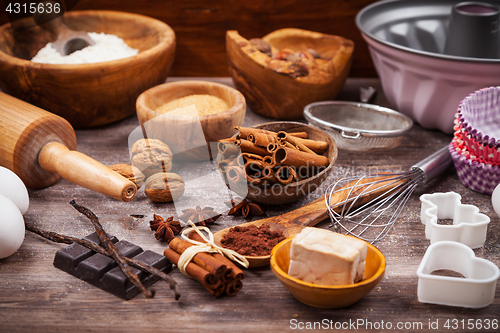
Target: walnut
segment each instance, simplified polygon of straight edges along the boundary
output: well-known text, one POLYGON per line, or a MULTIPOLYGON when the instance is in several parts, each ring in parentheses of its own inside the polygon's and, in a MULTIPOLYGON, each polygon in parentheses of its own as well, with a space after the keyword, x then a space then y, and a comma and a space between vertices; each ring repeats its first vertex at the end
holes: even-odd
POLYGON ((128 179, 134 183, 138 190, 142 185, 144 181, 145 177, 145 176, 137 167, 127 164, 116 164, 109 166, 110 169, 118 173, 124 177, 128 179))
POLYGON ((289 61, 273 59, 269 63, 267 67, 281 74, 287 75, 293 78, 295 78, 308 75, 309 71, 308 67, 301 60, 293 61, 289 61))
POLYGON ((174 173, 167 173, 161 172, 153 175, 147 178, 144 191, 146 195, 151 201, 156 202, 171 202, 179 198, 183 195, 185 187, 183 179, 178 175, 174 173))
POLYGON ((172 167, 172 153, 168 145, 157 139, 140 139, 132 145, 131 154, 131 164, 139 169, 145 176, 147 178, 152 175, 159 172, 169 172, 172 167))
POLYGON ((270 44, 262 39, 258 38, 254 38, 249 40, 249 42, 259 51, 269 56, 270 58, 272 55, 272 50, 270 44))

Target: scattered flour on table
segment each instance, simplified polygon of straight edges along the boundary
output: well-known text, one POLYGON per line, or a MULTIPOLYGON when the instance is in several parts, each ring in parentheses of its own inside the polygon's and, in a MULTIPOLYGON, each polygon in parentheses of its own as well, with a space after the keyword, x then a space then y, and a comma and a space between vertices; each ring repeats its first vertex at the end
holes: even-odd
POLYGON ((91 39, 95 41, 95 45, 84 48, 80 50, 76 51, 69 55, 63 56, 52 47, 52 43, 49 43, 38 52, 32 60, 32 62, 54 64, 75 64, 94 63, 115 60, 129 57, 138 54, 139 50, 130 47, 120 38, 115 35, 102 33, 96 33, 90 32, 89 35, 91 39))

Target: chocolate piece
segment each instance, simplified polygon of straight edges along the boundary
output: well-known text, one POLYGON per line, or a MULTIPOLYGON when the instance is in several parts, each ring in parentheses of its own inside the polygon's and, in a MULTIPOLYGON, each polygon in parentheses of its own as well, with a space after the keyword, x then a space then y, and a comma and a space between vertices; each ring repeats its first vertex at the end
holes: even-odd
MULTIPOLYGON (((74 243, 69 246, 58 251, 55 256, 54 261, 54 266, 68 273, 93 285, 124 299, 130 299, 140 293, 140 290, 132 284, 117 265, 113 259, 104 255, 97 253, 78 244, 74 243)), ((173 268, 169 260, 165 257, 151 251, 145 251, 140 247, 124 240, 118 241, 115 236, 110 236, 113 243, 115 243, 121 254, 125 256, 150 265, 165 273, 169 273, 173 268)), ((137 274, 143 285, 147 287, 157 281, 159 278, 149 273, 131 267, 133 271, 137 274)), ((94 233, 84 238, 96 244, 102 245, 99 240, 97 234, 94 233)))

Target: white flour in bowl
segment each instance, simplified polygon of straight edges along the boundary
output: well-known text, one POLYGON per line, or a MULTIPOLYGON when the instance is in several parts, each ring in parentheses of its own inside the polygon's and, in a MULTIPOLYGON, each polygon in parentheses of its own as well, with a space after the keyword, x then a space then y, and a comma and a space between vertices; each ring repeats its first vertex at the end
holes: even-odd
POLYGON ((95 45, 86 47, 80 50, 74 52, 66 56, 63 56, 52 47, 52 43, 48 43, 46 46, 39 50, 35 57, 33 57, 31 61, 39 63, 58 64, 74 64, 95 63, 120 59, 136 55, 140 51, 130 47, 120 38, 115 35, 100 33, 96 33, 90 32, 89 35, 91 39, 95 41, 95 45))

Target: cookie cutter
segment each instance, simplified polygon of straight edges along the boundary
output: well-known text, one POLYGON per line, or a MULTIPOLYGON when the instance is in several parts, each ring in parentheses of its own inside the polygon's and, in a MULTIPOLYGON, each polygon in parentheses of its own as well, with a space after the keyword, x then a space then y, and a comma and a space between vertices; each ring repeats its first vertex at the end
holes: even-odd
POLYGON ((497 281, 500 275, 500 270, 495 264, 485 259, 475 257, 474 251, 469 247, 463 244, 452 241, 442 241, 430 245, 426 251, 417 271, 418 279, 418 288, 417 293, 419 302, 473 308, 479 308, 487 306, 493 301, 495 294, 497 281), (450 270, 461 274, 466 278, 438 275, 431 275, 432 272, 443 269, 450 270))
POLYGON ((425 226, 425 234, 427 239, 430 239, 431 243, 442 241, 455 241, 466 245, 472 248, 477 248, 483 246, 486 239, 487 227, 491 219, 484 214, 479 213, 479 209, 475 206, 461 203, 461 196, 454 192, 447 192, 445 193, 424 194, 420 197, 421 203, 421 221, 425 226), (453 219, 453 225, 438 224, 438 219, 453 219))

